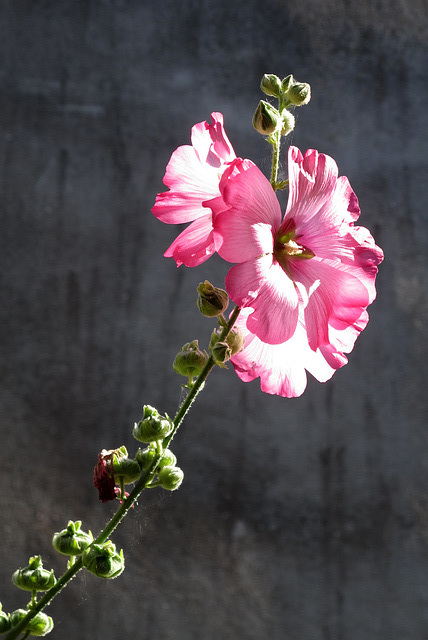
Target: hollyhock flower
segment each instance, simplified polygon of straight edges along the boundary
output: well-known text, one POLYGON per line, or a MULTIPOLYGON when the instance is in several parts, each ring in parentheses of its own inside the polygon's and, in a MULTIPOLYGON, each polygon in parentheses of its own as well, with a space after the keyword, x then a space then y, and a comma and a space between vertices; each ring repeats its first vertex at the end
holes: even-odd
POLYGON ((231 361, 238 376, 246 383, 259 377, 262 391, 286 397, 299 397, 304 391, 307 384, 307 371, 313 375, 319 382, 325 382, 331 378, 335 371, 349 362, 345 354, 351 351, 360 332, 366 325, 368 321, 368 312, 363 312, 360 319, 343 331, 338 331, 330 327, 330 344, 321 346, 314 352, 309 346, 303 316, 299 321, 294 336, 284 343, 275 345, 264 343, 247 329, 246 320, 252 309, 246 308, 241 311, 235 326, 240 329, 245 341, 245 347, 237 354, 231 357, 231 361))
POLYGON ((180 146, 172 155, 167 167, 163 182, 170 190, 157 195, 155 204, 152 210, 153 214, 162 221, 169 224, 191 223, 176 239, 167 250, 164 255, 175 259, 177 266, 184 264, 191 267, 199 265, 210 257, 216 251, 213 235, 211 210, 203 207, 203 202, 219 195, 219 181, 228 164, 234 160, 236 156, 223 127, 223 114, 213 112, 211 116, 213 124, 202 122, 193 126, 191 136, 192 146, 188 145, 180 146))
POLYGON ((260 376, 263 391, 289 396, 300 395, 306 386, 305 368, 321 380, 328 380, 336 369, 347 362, 344 354, 351 351, 356 338, 368 321, 366 308, 375 298, 375 275, 384 255, 366 228, 353 226, 360 213, 357 199, 346 177, 339 177, 336 163, 328 156, 309 149, 303 157, 298 148, 290 147, 288 157, 289 179, 289 197, 286 212, 282 220, 278 199, 269 182, 253 163, 237 159, 223 177, 220 184, 221 197, 209 203, 214 215, 214 232, 219 254, 228 261, 237 263, 226 276, 226 288, 231 299, 245 311, 243 325, 247 334, 244 350, 231 359, 241 379, 248 380, 260 376))

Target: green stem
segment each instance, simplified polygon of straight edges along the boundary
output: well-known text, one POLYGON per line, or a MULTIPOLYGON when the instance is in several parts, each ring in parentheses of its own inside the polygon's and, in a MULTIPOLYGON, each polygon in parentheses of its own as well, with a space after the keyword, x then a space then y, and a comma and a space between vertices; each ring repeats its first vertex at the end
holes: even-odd
MULTIPOLYGON (((122 503, 114 515, 92 544, 101 544, 107 540, 132 507, 142 492, 153 479, 156 474, 159 463, 163 454, 163 450, 167 448, 197 396, 202 389, 209 374, 215 365, 214 359, 210 356, 203 370, 197 378, 190 391, 178 410, 173 421, 174 427, 170 435, 163 440, 163 445, 147 470, 142 473, 129 496, 122 503)), ((5 640, 15 640, 31 619, 38 613, 43 610, 83 567, 82 557, 80 556, 45 594, 19 623, 5 636, 5 640)), ((239 307, 236 307, 222 331, 219 338, 220 341, 224 340, 233 327, 240 311, 239 307)))
POLYGON ((281 144, 281 133, 282 132, 278 131, 271 136, 271 141, 273 148, 272 162, 271 177, 270 181, 273 189, 276 190, 277 186, 277 181, 279 165, 280 150, 281 144))

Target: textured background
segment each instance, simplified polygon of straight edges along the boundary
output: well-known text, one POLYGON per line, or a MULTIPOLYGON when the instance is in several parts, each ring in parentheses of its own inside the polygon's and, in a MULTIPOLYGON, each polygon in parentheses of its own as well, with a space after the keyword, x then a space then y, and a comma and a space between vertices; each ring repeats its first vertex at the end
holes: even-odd
POLYGON ((428 308, 427 251, 428 8, 426 0, 334 0, 289 2, 277 0, 0 0, 1 269, 0 448, 1 496, 0 599, 8 612, 25 602, 25 594, 10 587, 10 574, 37 552, 59 573, 64 563, 50 548, 49 537, 72 517, 97 533, 114 507, 99 503, 90 479, 98 450, 124 444, 134 451, 130 428, 145 402, 173 414, 179 402, 179 380, 171 371, 171 361, 182 343, 197 337, 205 344, 213 325, 194 310, 195 286, 207 277, 221 286, 228 266, 214 258, 197 269, 178 268, 161 255, 178 231, 158 221, 149 213, 172 150, 189 141, 190 127, 217 110, 224 112, 227 131, 237 153, 269 171, 269 148, 251 128, 251 116, 261 95, 258 88, 262 73, 271 72, 312 83, 312 103, 300 110, 293 142, 304 151, 311 146, 333 156, 360 198, 362 224, 370 228, 387 255, 378 279, 378 299, 370 309, 371 320, 345 367, 325 386, 311 380, 302 399, 288 400, 261 394, 258 382, 243 384, 232 371, 216 371, 173 445, 186 479, 179 493, 150 492, 113 539, 125 547, 128 569, 120 579, 106 583, 81 574, 49 609, 56 621, 55 638, 203 640, 420 640, 428 637, 428 454, 426 373, 428 308))

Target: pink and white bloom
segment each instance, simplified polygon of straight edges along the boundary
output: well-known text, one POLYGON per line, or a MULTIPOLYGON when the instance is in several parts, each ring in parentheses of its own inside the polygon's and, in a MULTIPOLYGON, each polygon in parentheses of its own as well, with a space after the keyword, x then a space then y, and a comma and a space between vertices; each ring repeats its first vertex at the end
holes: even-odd
POLYGON ((225 260, 238 263, 226 276, 226 288, 231 299, 245 311, 239 322, 247 335, 244 351, 231 358, 237 372, 244 381, 260 377, 263 391, 290 397, 300 395, 306 386, 306 369, 322 382, 329 379, 336 369, 347 363, 345 354, 350 352, 359 333, 366 326, 368 319, 366 308, 375 298, 375 275, 384 255, 366 228, 353 226, 360 213, 357 199, 346 177, 339 177, 336 163, 328 156, 309 149, 304 157, 296 147, 290 147, 288 157, 289 181, 289 199, 283 220, 279 203, 269 182, 251 161, 236 159, 220 182, 221 197, 210 202, 214 218, 214 236, 218 252, 225 260))
POLYGON ((219 182, 226 168, 237 157, 224 130, 222 113, 211 113, 212 124, 202 122, 192 126, 191 139, 192 145, 181 146, 174 151, 167 166, 163 182, 170 190, 158 194, 152 212, 160 221, 171 224, 191 223, 176 239, 167 250, 164 255, 175 259, 177 266, 184 264, 190 267, 197 266, 209 258, 216 250, 213 234, 211 210, 203 207, 204 202, 220 195, 219 182))

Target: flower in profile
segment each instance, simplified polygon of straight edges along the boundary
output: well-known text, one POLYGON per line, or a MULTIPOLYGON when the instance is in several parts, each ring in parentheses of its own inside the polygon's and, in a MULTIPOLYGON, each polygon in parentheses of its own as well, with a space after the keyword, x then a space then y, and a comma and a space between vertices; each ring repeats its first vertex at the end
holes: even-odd
POLYGON ((192 145, 181 146, 174 151, 167 166, 163 182, 170 190, 158 194, 152 212, 160 221, 171 224, 191 223, 175 240, 163 255, 175 258, 178 267, 182 264, 190 267, 197 266, 209 258, 216 250, 213 235, 211 211, 203 206, 204 201, 220 196, 219 181, 226 168, 236 157, 233 149, 224 130, 222 113, 212 112, 211 117, 213 124, 202 122, 192 126, 191 139, 192 145))
POLYGON ((112 456, 115 450, 109 451, 103 449, 98 455, 98 460, 97 464, 94 468, 93 477, 93 483, 99 493, 99 499, 104 502, 116 499, 115 480, 113 470, 112 456))
POLYGON ((220 182, 221 198, 213 199, 214 232, 219 254, 228 261, 237 263, 226 276, 226 288, 231 299, 243 309, 237 323, 246 338, 244 349, 231 359, 239 376, 247 381, 260 376, 263 391, 290 397, 300 395, 306 386, 306 369, 322 382, 329 379, 336 369, 347 363, 345 354, 351 351, 358 335, 368 322, 367 306, 375 299, 375 278, 383 253, 366 229, 354 225, 360 213, 357 199, 346 177, 339 177, 336 163, 328 156, 309 149, 304 157, 296 147, 290 147, 288 158, 289 180, 289 197, 286 212, 282 220, 278 199, 270 184, 256 166, 248 161, 236 159, 220 182))

